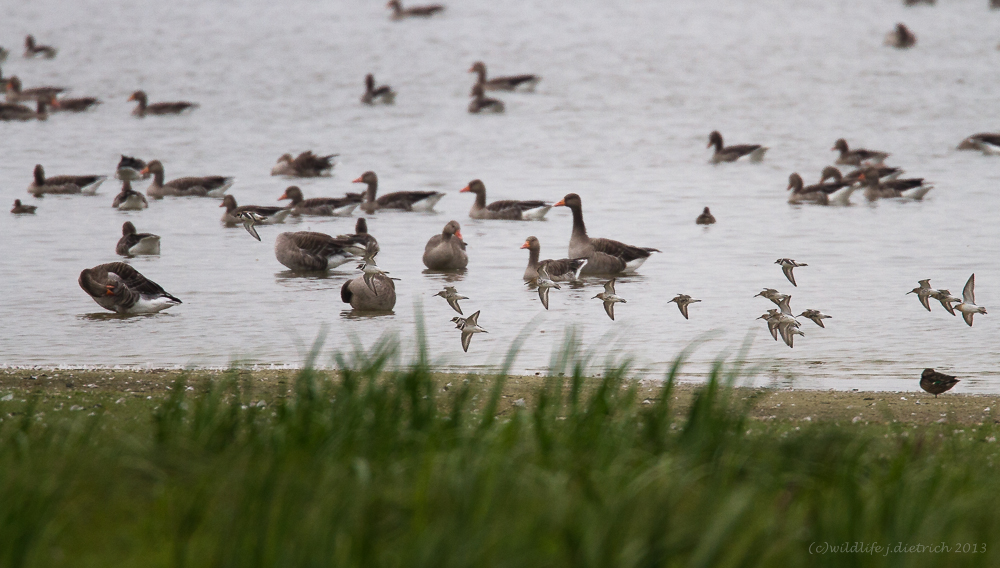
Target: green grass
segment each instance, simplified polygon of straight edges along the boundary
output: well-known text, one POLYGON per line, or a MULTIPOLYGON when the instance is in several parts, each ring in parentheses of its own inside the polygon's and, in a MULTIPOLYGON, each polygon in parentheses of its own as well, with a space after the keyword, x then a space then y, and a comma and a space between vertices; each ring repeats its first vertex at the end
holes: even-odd
POLYGON ((610 365, 599 380, 583 378, 584 361, 570 342, 556 360, 554 374, 525 408, 499 412, 504 376, 467 378, 445 391, 434 379, 424 350, 410 366, 393 371, 398 345, 387 340, 369 350, 338 357, 338 373, 301 370, 288 392, 263 396, 235 369, 223 380, 180 379, 165 398, 105 402, 93 413, 39 412, 37 398, 0 402, 0 567, 224 566, 563 567, 616 566, 1000 566, 1000 495, 994 427, 847 425, 760 422, 748 418, 749 401, 730 388, 748 371, 720 360, 691 403, 678 411, 671 395, 680 357, 652 404, 637 404, 635 384, 626 380, 627 365, 610 365), (976 543, 980 553, 809 554, 810 543, 939 544, 976 543))

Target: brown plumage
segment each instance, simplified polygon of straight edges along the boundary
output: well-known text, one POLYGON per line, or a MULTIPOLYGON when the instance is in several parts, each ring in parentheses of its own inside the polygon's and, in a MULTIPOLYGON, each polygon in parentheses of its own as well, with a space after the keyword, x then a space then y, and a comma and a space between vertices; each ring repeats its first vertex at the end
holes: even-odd
POLYGON ((157 200, 167 196, 220 197, 233 185, 235 179, 231 177, 218 176, 190 177, 178 178, 165 183, 164 165, 158 160, 152 160, 140 171, 140 175, 152 174, 154 178, 146 190, 147 195, 157 200))
POLYGON ((351 252, 353 243, 349 239, 333 237, 323 233, 302 231, 300 232, 288 232, 279 234, 275 242, 275 254, 278 261, 285 266, 294 271, 310 272, 317 271, 325 271, 345 263, 355 258, 355 254, 351 252))
POLYGON ((95 97, 67 98, 59 99, 53 96, 50 100, 50 105, 53 111, 74 112, 84 112, 98 105, 102 102, 95 97))
POLYGON ((393 310, 396 300, 396 296, 394 282, 387 276, 379 274, 372 277, 372 281, 375 291, 371 290, 365 281, 363 275, 347 281, 343 285, 341 289, 341 298, 344 303, 350 304, 353 309, 358 311, 387 312, 393 310))
POLYGON ((9 103, 27 101, 47 101, 66 90, 64 88, 47 86, 27 89, 22 89, 22 85, 20 80, 17 76, 13 76, 7 81, 6 92, 6 98, 9 103))
POLYGON ((531 74, 526 74, 488 78, 485 63, 478 61, 472 65, 468 72, 477 74, 477 85, 481 85, 486 90, 492 90, 513 91, 520 87, 524 87, 527 90, 533 90, 540 79, 537 75, 531 74))
POLYGON ((100 265, 81 271, 78 281, 81 288, 91 296, 93 300, 106 309, 122 314, 155 313, 181 303, 179 299, 164 291, 162 287, 147 278, 126 263, 114 262, 100 265))
POLYGON ((498 219, 513 220, 542 219, 552 206, 544 201, 536 200, 521 201, 517 200, 507 200, 495 201, 487 205, 486 200, 486 189, 484 183, 477 179, 469 182, 470 183, 459 192, 469 192, 475 194, 476 198, 469 215, 473 219, 498 219))
POLYGON ((50 46, 37 44, 33 35, 27 35, 25 38, 25 47, 24 58, 31 58, 39 56, 49 59, 55 58, 58 50, 50 46))
POLYGON ((122 181, 122 188, 119 194, 114 198, 112 207, 122 210, 139 210, 148 208, 148 202, 145 197, 141 193, 137 192, 132 189, 130 180, 126 179, 122 181))
POLYGON ((295 158, 286 153, 279 158, 276 165, 271 169, 271 175, 283 175, 295 177, 313 177, 328 176, 334 166, 332 159, 340 154, 333 154, 325 156, 317 156, 310 150, 301 153, 295 158))
POLYGON ((540 241, 534 236, 529 236, 520 248, 529 250, 529 258, 527 267, 522 278, 527 281, 538 279, 539 271, 544 268, 550 279, 554 281, 572 281, 578 279, 580 271, 587 263, 587 259, 583 258, 554 260, 550 259, 539 261, 540 251, 540 241))
POLYGON ((945 392, 953 388, 960 381, 953 376, 938 372, 931 368, 926 368, 922 373, 920 381, 920 387, 927 392, 935 395, 935 397, 940 394, 945 392))
POLYGON ((849 165, 860 166, 867 161, 873 164, 880 164, 891 154, 884 152, 868 150, 863 148, 851 150, 848 145, 845 139, 841 138, 836 141, 834 146, 831 151, 836 150, 841 153, 835 163, 839 165, 849 165))
POLYGON ((586 258, 588 262, 581 274, 617 274, 625 272, 634 272, 654 252, 660 252, 658 249, 628 245, 614 240, 601 238, 591 239, 587 234, 582 212, 582 202, 578 194, 572 193, 567 195, 554 206, 567 206, 573 213, 573 225, 568 254, 569 258, 586 258))
POLYGON ((33 173, 33 180, 28 188, 28 192, 36 196, 44 194, 78 194, 82 193, 93 194, 103 181, 107 180, 107 176, 95 175, 87 175, 81 176, 67 175, 46 177, 42 164, 36 164, 33 173))
POLYGON ((7 121, 46 120, 48 116, 47 109, 47 103, 41 99, 36 102, 36 109, 34 110, 24 105, 13 103, 0 103, 0 120, 7 121))
POLYGON ((371 105, 376 103, 389 104, 394 104, 396 93, 387 85, 376 86, 374 78, 372 74, 366 74, 365 81, 366 90, 361 99, 362 103, 371 105))
POLYGON ((23 205, 20 199, 15 199, 11 213, 14 214, 35 214, 37 207, 29 205, 23 205))
POLYGON ((428 17, 444 10, 444 6, 438 4, 410 7, 404 9, 398 0, 390 0, 386 5, 393 10, 392 19, 402 19, 410 17, 428 17))
POLYGON ((714 163, 727 162, 733 162, 745 157, 754 162, 758 162, 762 160, 768 148, 758 145, 752 145, 744 144, 740 145, 724 146, 721 134, 717 130, 710 133, 708 147, 716 147, 711 161, 714 163))
POLYGON ((473 88, 471 94, 473 98, 468 107, 468 112, 476 114, 483 112, 503 113, 505 109, 504 103, 497 99, 489 98, 484 95, 484 90, 482 85, 476 84, 473 88))
POLYGON ((134 101, 138 103, 132 114, 141 117, 148 115, 162 115, 179 114, 189 109, 197 108, 198 104, 189 102, 162 102, 149 104, 147 96, 144 91, 140 90, 135 92, 129 97, 128 102, 134 101))
POLYGON ((234 195, 225 195, 220 206, 227 208, 220 220, 227 225, 237 225, 244 221, 239 215, 244 212, 251 212, 256 214, 263 219, 255 222, 263 225, 282 223, 291 211, 287 208, 271 206, 262 206, 250 205, 238 206, 234 195))
POLYGON ((914 46, 916 42, 916 37, 903 23, 897 23, 896 27, 893 31, 888 33, 883 44, 900 49, 906 49, 914 46))
POLYGON ((367 171, 352 183, 363 183, 367 185, 364 201, 361 205, 361 209, 370 214, 379 209, 397 209, 407 211, 430 211, 439 200, 444 197, 444 193, 432 191, 405 191, 389 193, 376 198, 378 186, 378 176, 372 171, 367 171))
POLYGON ((461 234, 459 222, 453 220, 445 225, 441 233, 430 238, 426 244, 423 256, 423 262, 428 269, 435 270, 446 270, 465 269, 468 263, 468 257, 465 251, 466 245, 461 234))
POLYGON ((318 215, 329 216, 333 215, 342 216, 350 215, 353 211, 365 198, 360 194, 348 193, 344 198, 317 198, 305 199, 300 188, 296 186, 289 186, 278 200, 290 199, 291 203, 288 207, 294 215, 318 215))
POLYGON ((701 225, 708 225, 716 223, 716 219, 711 213, 709 207, 705 207, 703 211, 696 219, 696 224, 701 225))
POLYGON ((145 254, 156 255, 160 253, 160 236, 147 233, 138 233, 133 223, 127 221, 123 224, 122 231, 122 236, 116 246, 116 253, 122 256, 129 257, 140 254, 145 254))

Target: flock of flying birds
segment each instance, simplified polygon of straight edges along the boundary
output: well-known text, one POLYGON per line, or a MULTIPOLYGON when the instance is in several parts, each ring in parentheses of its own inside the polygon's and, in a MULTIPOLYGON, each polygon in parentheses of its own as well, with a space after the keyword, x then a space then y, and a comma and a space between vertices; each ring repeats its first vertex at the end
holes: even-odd
MULTIPOLYGON (((342 198, 304 198, 298 187, 290 186, 281 198, 293 201, 287 207, 241 206, 226 192, 234 178, 219 176, 181 178, 165 182, 160 161, 145 162, 123 155, 116 174, 124 183, 112 206, 126 211, 148 208, 146 197, 131 189, 131 182, 156 176, 146 193, 156 200, 166 195, 224 197, 225 224, 240 224, 259 242, 258 226, 282 223, 288 215, 349 215, 357 206, 371 215, 376 209, 431 210, 442 192, 397 192, 376 198, 377 178, 371 171, 353 181, 369 185, 367 194, 348 194, 342 198)), ((585 232, 579 195, 571 194, 553 206, 568 206, 575 217, 568 258, 538 261, 539 240, 530 236, 523 246, 532 252, 524 278, 535 287, 542 306, 548 311, 550 291, 562 289, 559 282, 578 281, 581 274, 613 276, 604 283, 604 290, 590 299, 600 299, 608 318, 615 320, 615 305, 627 301, 616 292, 616 275, 634 272, 657 249, 633 246, 608 239, 590 239, 585 232)), ((357 309, 391 310, 395 302, 394 278, 377 266, 378 242, 367 231, 366 219, 360 218, 353 235, 330 236, 321 233, 301 232, 280 234, 274 250, 279 261, 294 270, 327 270, 360 257, 360 276, 343 284, 341 298, 357 309)), ((850 148, 843 138, 830 149, 840 151, 836 164, 856 167, 845 175, 833 165, 822 170, 819 184, 806 185, 797 172, 789 176, 790 203, 848 205, 852 193, 863 188, 868 201, 886 198, 921 199, 933 188, 921 178, 898 179, 903 170, 885 165, 886 152, 850 148)), ((124 262, 112 262, 81 271, 78 284, 102 307, 122 314, 155 313, 182 302, 124 262)), ((57 87, 23 88, 18 77, 4 78, 0 70, 0 86, 7 92, 7 103, 0 104, 0 120, 46 119, 48 110, 85 111, 101 103, 96 98, 60 99, 65 89, 57 87), (37 109, 17 104, 35 100, 37 109)), ((773 338, 793 347, 795 335, 804 336, 797 318, 804 317, 825 329, 824 319, 833 317, 811 308, 795 316, 790 307, 791 296, 768 287, 757 294, 778 306, 761 316, 773 338)), ((487 78, 485 63, 477 62, 468 70, 479 78, 470 93, 469 113, 504 112, 504 102, 486 97, 484 91, 532 90, 541 78, 531 74, 487 78)), ((477 219, 541 219, 552 205, 539 201, 499 201, 486 205, 484 184, 474 179, 463 191, 477 194, 470 216, 477 219)), ((468 259, 458 223, 452 220, 425 247, 424 262, 430 269, 464 269, 468 259)), ((988 313, 974 302, 975 275, 971 275, 959 299, 945 289, 932 289, 928 278, 911 291, 930 312, 929 299, 936 299, 952 316, 959 312, 970 327, 975 314, 988 313)), ((29 192, 38 197, 47 193, 93 194, 107 176, 46 176, 41 165, 37 165, 29 192)), ((336 154, 321 156, 308 152, 280 157, 271 174, 306 177, 329 175, 336 154)), ((715 148, 710 162, 762 161, 768 148, 757 144, 725 145, 721 133, 711 132, 708 147, 715 148)), ((458 301, 469 299, 450 285, 438 294, 460 315, 451 319, 460 333, 463 350, 468 351, 473 334, 488 332, 478 324, 480 310, 465 318, 458 301)), ((119 255, 159 254, 159 236, 138 232, 132 222, 125 222, 116 251, 119 255)), ((136 102, 135 116, 176 115, 198 107, 194 102, 149 103, 144 91, 135 91, 128 99, 136 102)), ((978 133, 963 140, 957 149, 1000 155, 1000 133, 978 133)), ((397 94, 387 85, 377 85, 372 74, 368 74, 362 104, 393 104, 397 94)), ((393 19, 426 18, 445 9, 441 4, 403 8, 398 0, 389 1, 393 19)), ((919 386, 936 395, 953 387, 957 378, 925 368, 919 386)), ((58 50, 38 43, 29 35, 25 40, 25 57, 54 58, 58 50)), ((689 305, 702 301, 684 293, 671 299, 685 319, 689 318, 689 305)), ((792 269, 809 265, 786 258, 776 260, 789 282, 797 287, 792 269)), ((17 200, 11 213, 32 215, 37 208, 17 200)), ((695 222, 706 226, 717 222, 707 206, 695 222)), ((894 34, 909 33, 901 23, 894 34)), ((0 47, 0 63, 8 54, 0 47)))

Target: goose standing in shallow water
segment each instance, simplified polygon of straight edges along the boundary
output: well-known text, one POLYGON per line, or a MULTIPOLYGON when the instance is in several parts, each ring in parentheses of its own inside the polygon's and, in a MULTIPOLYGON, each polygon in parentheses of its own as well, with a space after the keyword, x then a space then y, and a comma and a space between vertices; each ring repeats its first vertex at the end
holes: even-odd
POLYGON ((20 199, 15 199, 11 213, 14 214, 35 214, 37 206, 27 205, 23 205, 20 199))
POLYGON ((122 210, 140 210, 148 208, 148 202, 145 197, 141 193, 137 192, 132 189, 130 180, 124 179, 122 183, 122 187, 121 191, 114 199, 112 207, 122 210))
POLYGON ((137 105, 132 114, 138 117, 143 117, 147 115, 162 115, 179 114, 198 107, 196 103, 183 101, 177 102, 162 102, 149 104, 147 95, 144 91, 140 90, 134 92, 129 98, 127 102, 136 101, 137 105))
POLYGON ((567 206, 573 214, 573 227, 569 244, 569 258, 584 258, 588 260, 580 274, 615 274, 635 272, 649 257, 654 252, 660 252, 658 249, 628 245, 614 240, 602 238, 591 239, 587 234, 583 218, 581 198, 575 192, 567 195, 553 206, 567 206))
POLYGON ((122 227, 122 236, 116 246, 116 253, 122 256, 129 257, 137 255, 160 255, 160 236, 147 233, 138 233, 133 223, 126 221, 122 227))
POLYGON ((140 175, 152 174, 154 178, 153 182, 148 186, 146 192, 149 197, 160 199, 166 196, 222 197, 225 193, 235 182, 235 178, 220 176, 190 177, 178 178, 165 183, 164 165, 158 160, 152 160, 144 169, 140 171, 140 175))
POLYGON ((491 79, 487 79, 487 73, 485 63, 478 61, 472 65, 468 72, 477 74, 477 84, 486 90, 514 91, 519 88, 523 87, 525 91, 534 91, 535 87, 540 80, 539 76, 532 74, 524 74, 520 75, 496 77, 491 79))
POLYGON ((94 195, 101 184, 106 180, 108 176, 96 175, 74 176, 69 175, 46 177, 42 164, 36 164, 33 173, 33 181, 28 188, 28 192, 36 196, 47 194, 75 194, 94 195))
POLYGON ((475 194, 476 199, 469 213, 470 217, 476 219, 534 220, 541 220, 553 206, 543 201, 537 200, 526 201, 510 200, 495 201, 487 205, 486 200, 486 188, 481 180, 476 179, 469 182, 470 183, 459 192, 469 192, 475 194))
POLYGON ((841 153, 835 163, 839 165, 847 165, 860 166, 864 163, 870 163, 867 165, 880 165, 890 154, 885 152, 875 151, 861 148, 852 150, 849 147, 845 139, 841 138, 836 141, 834 146, 831 151, 837 150, 841 153))
POLYGON ((722 136, 717 130, 710 133, 708 147, 715 147, 713 155, 711 159, 711 163, 734 162, 744 157, 753 162, 761 162, 768 148, 760 145, 742 145, 724 146, 722 136))
POLYGON ((25 38, 25 47, 24 58, 33 58, 39 56, 41 56, 47 59, 51 59, 55 57, 57 53, 57 49, 50 46, 37 44, 33 35, 27 35, 25 38))
POLYGON ((162 287, 147 278, 130 266, 121 262, 115 262, 100 265, 81 271, 78 282, 82 289, 86 292, 103 308, 122 314, 139 314, 156 313, 183 302, 165 291, 162 287))
POLYGON ((540 271, 544 269, 552 281, 573 281, 578 280, 582 269, 588 262, 586 258, 566 259, 553 260, 549 259, 539 261, 540 247, 540 241, 534 236, 529 236, 520 248, 529 250, 529 257, 528 264, 523 276, 526 281, 536 280, 539 276, 540 271))
POLYGON ((291 209, 272 206, 260 206, 252 205, 238 206, 235 197, 231 195, 225 195, 222 202, 219 207, 225 207, 226 209, 222 216, 221 221, 228 226, 234 226, 244 222, 244 218, 240 215, 245 212, 249 212, 255 214, 253 220, 255 224, 269 225, 283 223, 286 217, 291 213, 291 209))
POLYGON ((405 211, 431 211, 439 200, 444 197, 444 193, 433 191, 405 191, 389 193, 376 198, 378 186, 378 176, 372 171, 367 171, 352 183, 365 183, 367 188, 364 201, 361 205, 361 209, 369 214, 380 209, 397 209, 405 211))
POLYGON ((311 150, 300 153, 295 159, 288 153, 281 156, 271 171, 272 176, 281 175, 295 177, 314 177, 329 176, 334 166, 332 159, 340 154, 333 154, 325 156, 317 156, 311 150))
POLYGON ((368 105, 381 104, 389 105, 394 104, 396 93, 387 85, 381 85, 376 87, 373 74, 367 74, 365 78, 365 84, 366 90, 361 99, 361 102, 368 105))
POLYGON ((468 107, 468 112, 476 114, 483 112, 502 113, 506 110, 504 104, 501 100, 485 97, 482 85, 476 84, 473 88, 471 94, 473 98, 468 107))
POLYGON ((317 198, 305 199, 300 188, 296 186, 289 186, 281 196, 278 201, 288 199, 292 202, 286 207, 295 215, 350 216, 363 200, 363 196, 355 193, 348 193, 344 198, 317 198))
POLYGON ((459 223, 453 220, 445 225, 441 233, 430 238, 426 245, 422 260, 427 268, 433 270, 454 270, 467 268, 468 262, 468 257, 465 251, 467 246, 462 237, 459 223))
POLYGON ((280 263, 293 271, 302 272, 317 272, 329 270, 348 262, 356 258, 354 243, 347 238, 333 237, 323 233, 302 231, 280 233, 275 242, 275 256, 280 263))
POLYGON ((397 20, 412 17, 428 17, 444 10, 444 6, 439 4, 426 5, 422 6, 416 6, 404 9, 399 0, 390 0, 386 5, 393 10, 392 19, 397 20))

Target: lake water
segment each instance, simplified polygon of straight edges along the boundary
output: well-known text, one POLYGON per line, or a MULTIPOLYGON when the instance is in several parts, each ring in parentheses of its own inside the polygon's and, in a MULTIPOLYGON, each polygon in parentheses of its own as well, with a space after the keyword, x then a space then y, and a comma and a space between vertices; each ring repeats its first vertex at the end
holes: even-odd
POLYGON ((37 216, 1 216, 0 365, 224 366, 235 360, 264 365, 299 365, 319 330, 328 329, 327 351, 370 345, 386 333, 412 338, 417 310, 422 310, 432 357, 445 369, 486 368, 499 363, 519 332, 529 330, 514 370, 543 373, 568 329, 574 329, 598 366, 608 354, 632 357, 637 368, 655 377, 693 340, 711 334, 686 368, 693 378, 721 353, 733 353, 750 333, 749 361, 763 368, 759 381, 813 388, 915 390, 920 370, 930 366, 963 378, 955 392, 1000 392, 1000 315, 977 316, 973 329, 937 306, 928 314, 908 292, 922 277, 959 295, 969 274, 976 272, 978 304, 999 309, 1000 159, 953 149, 969 133, 996 130, 996 85, 1000 83, 1000 13, 990 13, 984 0, 909 9, 894 1, 711 1, 451 2, 443 15, 426 20, 393 22, 381 1, 290 2, 151 2, 43 0, 0 5, 4 28, 0 43, 13 53, 2 69, 30 86, 56 84, 105 101, 96 111, 29 123, 0 123, 0 190, 8 207, 15 197, 40 206, 37 216), (366 169, 378 172, 381 192, 428 189, 447 192, 434 214, 378 213, 368 223, 381 245, 379 265, 400 279, 394 316, 354 317, 338 295, 344 279, 357 275, 350 263, 322 278, 291 276, 273 256, 274 237, 282 231, 352 232, 354 218, 304 218, 261 230, 261 244, 240 228, 222 228, 218 199, 168 198, 139 213, 111 209, 118 182, 108 179, 96 197, 30 197, 25 191, 37 162, 51 175, 112 173, 121 153, 164 162, 167 178, 214 174, 237 176, 231 192, 241 204, 272 205, 290 183, 301 186, 307 197, 342 195, 366 169), (519 248, 529 234, 540 238, 543 258, 564 258, 571 228, 570 211, 554 208, 544 222, 473 221, 467 216, 474 197, 458 191, 474 178, 484 179, 489 197, 558 200, 571 191, 582 195, 589 234, 660 249, 635 276, 619 278, 618 293, 627 299, 612 323, 594 297, 604 280, 552 292, 549 312, 521 279, 528 252, 519 248), (891 151, 889 162, 937 186, 923 202, 864 202, 859 192, 852 207, 789 206, 785 189, 789 173, 799 172, 810 184, 837 155, 828 149, 842 136, 854 146, 891 151), (111 318, 76 285, 80 269, 120 259, 113 252, 125 220, 162 237, 162 255, 128 261, 185 303, 157 316, 111 318), (452 218, 461 222, 470 258, 468 271, 454 282, 485 330, 464 354, 446 302, 433 296, 448 278, 422 272, 423 244, 452 218), (492 75, 534 72, 544 77, 534 94, 504 94, 506 115, 476 117, 465 112, 475 60, 485 60, 492 75), (772 304, 753 295, 766 285, 791 294, 795 312, 814 307, 833 316, 824 330, 805 320, 794 350, 772 341, 759 317, 772 304), (279 154, 307 150, 342 154, 331 178, 291 181, 268 175, 279 154), (760 143, 771 147, 763 163, 710 165, 707 135, 718 128, 730 143, 760 143), (140 87, 154 100, 192 100, 202 106, 189 116, 135 119, 126 98, 140 87), (396 106, 369 108, 359 102, 366 72, 399 91, 396 106), (883 37, 900 20, 918 35, 917 47, 903 52, 881 46, 883 37), (25 33, 61 49, 55 60, 23 60, 19 54, 25 33), (773 262, 781 256, 804 262, 793 289, 773 262), (669 299, 681 291, 700 299, 686 322, 669 299), (706 205, 719 221, 707 230, 693 222, 706 205))

